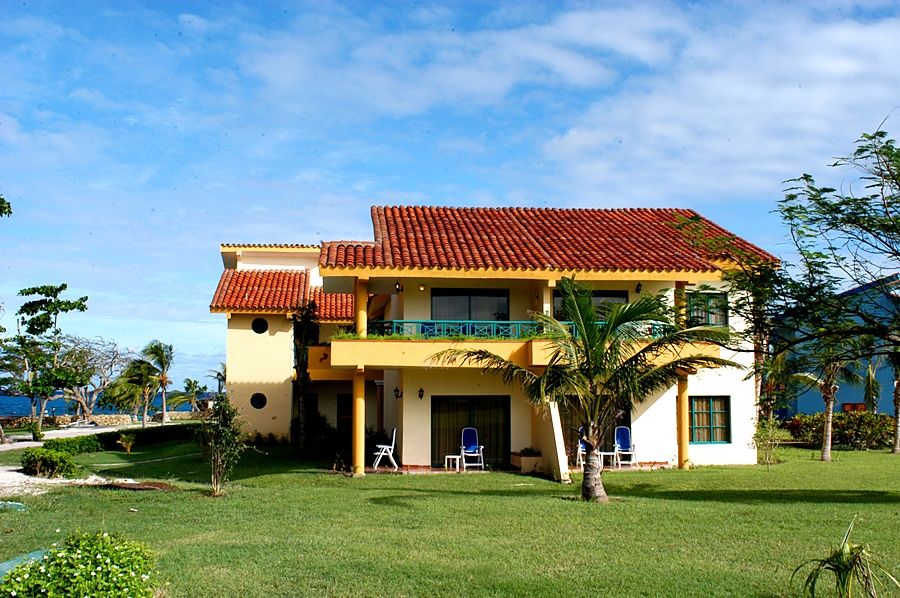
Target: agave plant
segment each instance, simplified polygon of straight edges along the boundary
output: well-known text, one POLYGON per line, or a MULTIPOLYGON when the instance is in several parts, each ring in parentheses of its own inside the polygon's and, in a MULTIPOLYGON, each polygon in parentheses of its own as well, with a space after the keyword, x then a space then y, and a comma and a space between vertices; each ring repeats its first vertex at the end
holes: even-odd
POLYGON ((802 568, 813 565, 802 586, 802 596, 812 598, 816 596, 817 584, 823 572, 830 572, 834 575, 836 595, 840 598, 853 598, 855 587, 860 586, 866 597, 877 598, 877 586, 885 584, 878 576, 883 576, 888 583, 900 589, 900 582, 883 566, 875 560, 866 545, 850 543, 849 539, 856 518, 854 517, 844 535, 840 545, 824 558, 811 560, 802 564, 796 568, 792 576, 792 580, 802 568))

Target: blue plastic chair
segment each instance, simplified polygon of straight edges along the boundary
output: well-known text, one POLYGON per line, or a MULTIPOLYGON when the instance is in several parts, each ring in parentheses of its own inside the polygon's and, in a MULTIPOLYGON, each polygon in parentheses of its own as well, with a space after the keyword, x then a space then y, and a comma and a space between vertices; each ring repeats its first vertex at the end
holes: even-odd
POLYGON ((471 427, 462 428, 460 451, 461 461, 464 471, 469 467, 479 467, 484 470, 483 445, 479 444, 477 428, 471 427), (474 459, 468 462, 467 458, 474 459))
POLYGON ((621 456, 625 455, 630 457, 624 463, 628 465, 637 465, 635 458, 635 446, 632 441, 630 428, 623 426, 619 426, 615 428, 615 464, 620 469, 623 463, 621 456))

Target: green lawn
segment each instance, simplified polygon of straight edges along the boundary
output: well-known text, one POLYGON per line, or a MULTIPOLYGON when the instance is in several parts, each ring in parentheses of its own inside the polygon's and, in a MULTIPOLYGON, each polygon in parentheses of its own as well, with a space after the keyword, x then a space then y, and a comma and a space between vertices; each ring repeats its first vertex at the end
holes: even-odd
MULTIPOLYGON (((507 473, 456 475, 370 475, 360 480, 326 473, 288 458, 283 449, 247 453, 236 473, 227 498, 213 499, 204 494, 207 471, 192 445, 168 445, 133 453, 103 453, 76 457, 82 465, 103 475, 169 480, 181 490, 167 493, 65 487, 40 497, 25 497, 27 513, 0 512, 0 560, 45 547, 75 529, 113 531, 149 543, 157 555, 167 596, 401 596, 467 595, 484 596, 796 596, 788 581, 795 566, 836 544, 855 513, 859 515, 853 538, 869 543, 887 565, 900 564, 900 457, 881 452, 836 452, 833 464, 817 462, 814 450, 784 449, 786 461, 767 473, 764 467, 709 467, 692 471, 612 472, 604 477, 612 504, 591 506, 576 499, 580 488, 507 473)), ((0 453, 0 462, 15 461, 7 454, 0 453)))

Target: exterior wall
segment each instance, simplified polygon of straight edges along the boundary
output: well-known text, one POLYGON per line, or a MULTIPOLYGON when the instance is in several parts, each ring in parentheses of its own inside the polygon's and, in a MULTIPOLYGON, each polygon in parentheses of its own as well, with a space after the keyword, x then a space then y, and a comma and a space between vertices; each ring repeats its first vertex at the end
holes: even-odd
MULTIPOLYGON (((309 392, 318 395, 318 410, 331 426, 337 427, 337 396, 341 394, 352 395, 352 382, 319 382, 312 385, 309 392)), ((373 381, 366 381, 365 390, 366 405, 365 428, 375 428, 377 419, 377 390, 373 381)))
POLYGON ((309 271, 311 286, 321 286, 323 282, 319 272, 318 263, 319 251, 289 252, 280 252, 276 250, 268 251, 255 250, 255 251, 244 250, 239 257, 236 265, 238 270, 259 270, 263 269, 276 270, 290 270, 305 269, 309 271))
MULTIPOLYGON (((478 371, 447 369, 406 369, 401 372, 403 398, 399 400, 401 424, 398 428, 399 451, 403 465, 430 466, 432 460, 431 449, 431 395, 510 395, 510 451, 517 451, 533 444, 531 429, 531 405, 518 389, 503 384, 499 377, 483 375, 478 371), (420 400, 417 395, 419 387, 425 390, 424 398, 420 400)), ((491 439, 481 438, 482 445, 491 439)))
POLYGON ((292 411, 292 378, 293 366, 292 321, 283 315, 269 314, 264 315, 234 314, 228 321, 226 348, 227 386, 230 399, 239 411, 246 431, 289 437, 292 411), (251 324, 255 317, 264 317, 269 325, 266 333, 258 334, 252 330, 251 324), (264 408, 256 409, 250 405, 250 397, 255 393, 262 393, 268 398, 264 408))

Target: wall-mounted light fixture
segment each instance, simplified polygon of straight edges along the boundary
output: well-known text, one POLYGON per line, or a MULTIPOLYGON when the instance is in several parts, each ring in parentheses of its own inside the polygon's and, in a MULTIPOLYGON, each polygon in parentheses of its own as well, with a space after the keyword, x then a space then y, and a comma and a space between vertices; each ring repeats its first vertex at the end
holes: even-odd
POLYGON ((397 281, 394 286, 396 293, 399 293, 403 291, 403 285, 399 282, 401 281, 397 281))
POLYGON ((403 395, 402 391, 398 388, 396 386, 393 392, 395 399, 399 400, 403 395))
POLYGON ((642 290, 642 283, 640 282, 638 282, 635 288, 635 292, 636 294, 640 294, 642 290))
POLYGON ((423 398, 425 393, 424 389, 420 387, 420 388, 418 391, 418 397, 421 401, 423 398))
POLYGON ((418 290, 421 292, 424 292, 426 288, 427 287, 423 284, 419 284, 418 286, 418 290))

